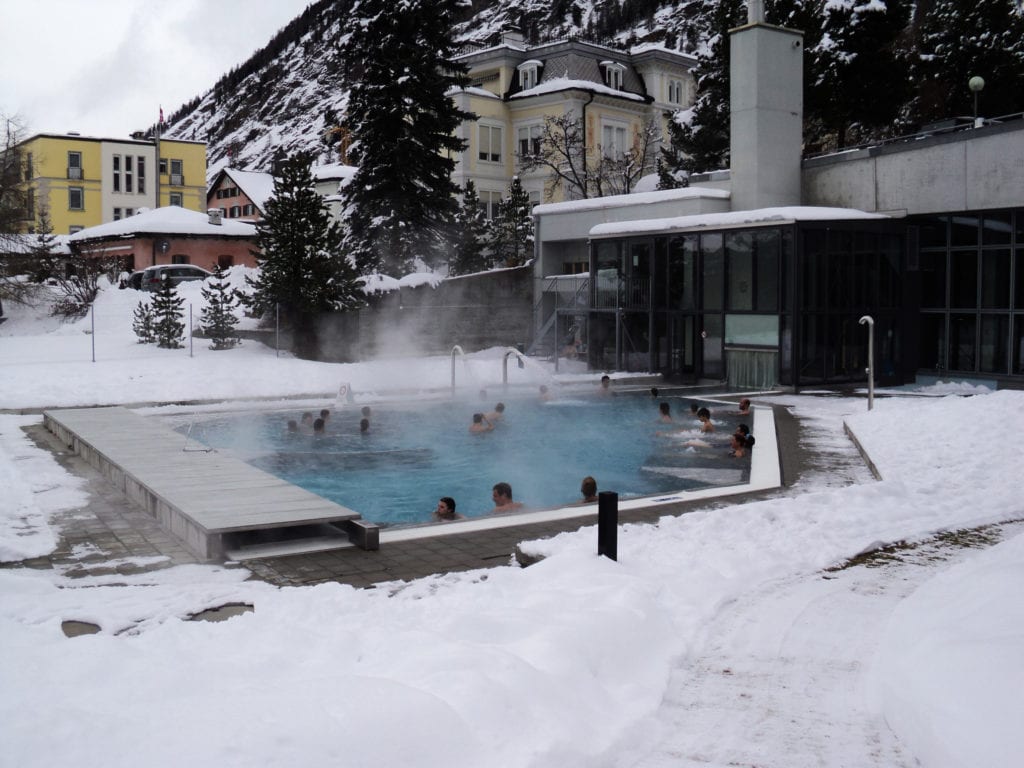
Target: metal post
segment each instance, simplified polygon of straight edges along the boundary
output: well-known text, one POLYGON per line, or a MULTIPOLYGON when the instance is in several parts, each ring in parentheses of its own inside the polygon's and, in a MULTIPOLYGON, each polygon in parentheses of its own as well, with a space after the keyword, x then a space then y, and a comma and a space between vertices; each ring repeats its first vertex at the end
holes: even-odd
POLYGON ((194 357, 193 350, 193 308, 191 303, 189 303, 189 339, 190 357, 194 357))
POLYGON ((279 351, 280 347, 279 340, 279 329, 280 325, 279 318, 279 303, 275 303, 275 357, 279 357, 279 351))
POLYGON ((96 363, 95 346, 95 323, 94 304, 90 304, 90 308, 91 332, 90 330, 92 353, 92 362, 96 363))
POLYGON ((868 325, 868 366, 866 370, 868 377, 868 410, 873 409, 874 389, 874 370, 873 339, 874 321, 871 316, 865 315, 860 318, 859 323, 868 325))
POLYGON ((601 491, 598 495, 598 555, 617 561, 618 500, 618 493, 610 491, 601 491))

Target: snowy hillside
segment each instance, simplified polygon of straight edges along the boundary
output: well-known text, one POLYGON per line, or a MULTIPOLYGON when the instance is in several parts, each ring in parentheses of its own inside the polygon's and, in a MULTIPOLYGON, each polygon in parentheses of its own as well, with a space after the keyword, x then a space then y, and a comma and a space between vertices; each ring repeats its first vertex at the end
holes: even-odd
MULTIPOLYGON (((277 152, 312 151, 321 162, 336 162, 323 140, 324 131, 346 110, 347 94, 342 64, 337 56, 338 42, 351 20, 352 0, 322 0, 312 5, 249 60, 227 74, 208 91, 170 115, 166 136, 208 142, 208 179, 226 165, 252 170, 268 170, 277 152)), ((664 41, 668 35, 686 51, 694 47, 669 31, 683 28, 690 1, 665 4, 664 8, 640 15, 648 5, 653 9, 660 3, 635 3, 625 12, 616 0, 506 0, 472 4, 469 17, 456 30, 457 40, 464 42, 493 42, 503 29, 527 30, 532 40, 582 35, 620 45, 664 41)))

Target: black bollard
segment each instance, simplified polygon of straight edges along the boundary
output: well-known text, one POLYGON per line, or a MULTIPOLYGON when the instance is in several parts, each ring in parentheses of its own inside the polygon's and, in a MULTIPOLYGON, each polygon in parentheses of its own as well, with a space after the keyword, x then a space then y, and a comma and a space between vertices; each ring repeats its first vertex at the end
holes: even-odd
POLYGON ((601 491, 598 495, 598 556, 604 555, 617 562, 618 499, 618 493, 610 491, 601 491))

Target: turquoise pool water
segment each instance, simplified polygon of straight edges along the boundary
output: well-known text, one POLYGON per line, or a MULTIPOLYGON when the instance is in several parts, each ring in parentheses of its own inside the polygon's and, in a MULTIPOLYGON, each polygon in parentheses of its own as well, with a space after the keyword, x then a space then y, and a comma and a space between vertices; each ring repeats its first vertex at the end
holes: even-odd
POLYGON ((741 419, 711 405, 717 430, 708 447, 686 449, 684 442, 698 436, 688 410, 690 400, 668 397, 677 423, 669 425, 657 421, 659 399, 623 395, 598 399, 561 399, 550 402, 508 398, 504 417, 493 432, 472 435, 468 430, 474 411, 492 410, 495 403, 447 401, 397 405, 373 405, 368 434, 359 434, 360 409, 356 405, 333 411, 325 435, 289 434, 286 421, 300 419, 301 411, 230 414, 195 422, 190 436, 212 447, 230 450, 256 467, 361 513, 364 518, 386 526, 428 522, 440 496, 455 497, 459 514, 475 518, 491 511, 491 487, 499 481, 511 483, 515 499, 530 509, 558 507, 579 501, 580 480, 587 475, 595 476, 600 490, 615 490, 623 498, 745 482, 749 477, 749 460, 728 457, 728 437, 741 419), (667 433, 674 426, 688 431, 667 433))

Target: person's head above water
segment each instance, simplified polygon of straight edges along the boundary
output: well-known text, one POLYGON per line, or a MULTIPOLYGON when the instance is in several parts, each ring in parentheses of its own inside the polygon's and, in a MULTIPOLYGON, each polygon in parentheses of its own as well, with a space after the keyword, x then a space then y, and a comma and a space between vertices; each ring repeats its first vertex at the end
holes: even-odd
POLYGON ((587 476, 582 479, 580 491, 586 501, 596 500, 597 496, 597 484, 595 479, 591 476, 587 476))

